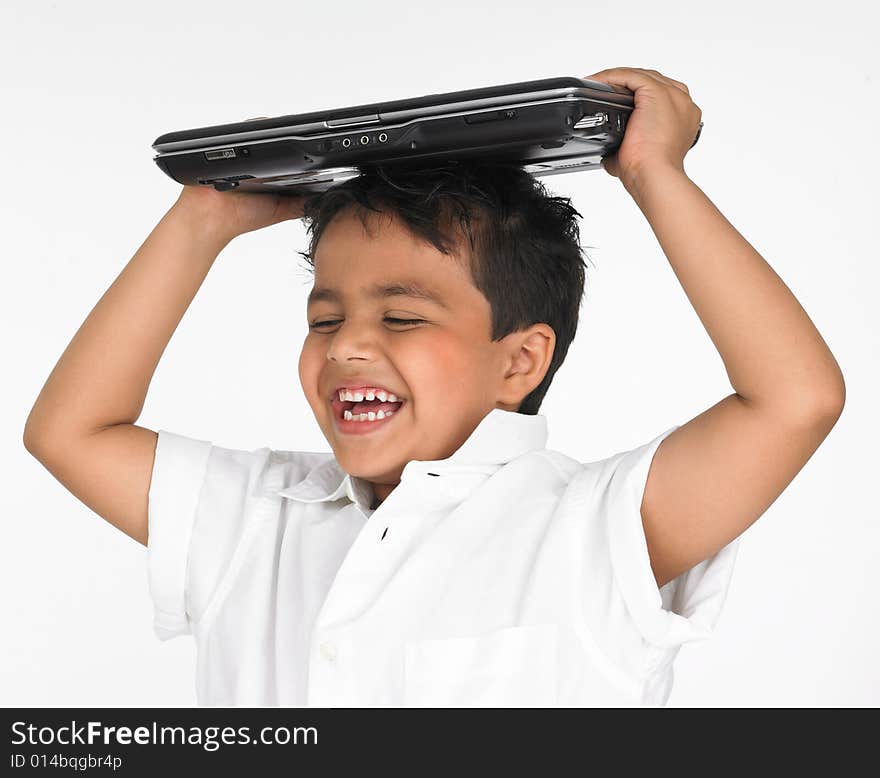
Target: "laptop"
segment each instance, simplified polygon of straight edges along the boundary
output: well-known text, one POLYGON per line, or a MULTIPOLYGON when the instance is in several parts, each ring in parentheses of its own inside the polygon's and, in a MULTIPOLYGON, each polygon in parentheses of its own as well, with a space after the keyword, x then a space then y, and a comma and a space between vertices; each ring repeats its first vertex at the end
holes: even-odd
POLYGON ((152 145, 157 166, 179 184, 212 186, 219 191, 281 192, 299 196, 323 191, 373 165, 417 166, 471 158, 518 163, 534 177, 596 169, 604 156, 614 153, 622 141, 628 117, 634 108, 634 94, 624 88, 575 77, 558 77, 326 110, 182 130, 160 135, 152 145))

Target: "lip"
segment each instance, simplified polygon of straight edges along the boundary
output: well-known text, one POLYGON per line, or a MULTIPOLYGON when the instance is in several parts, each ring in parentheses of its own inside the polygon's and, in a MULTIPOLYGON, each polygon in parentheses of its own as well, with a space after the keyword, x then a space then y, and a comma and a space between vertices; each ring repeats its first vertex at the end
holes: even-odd
POLYGON ((407 400, 402 400, 400 405, 396 411, 389 417, 372 421, 360 421, 346 420, 340 416, 345 401, 339 401, 337 396, 331 402, 333 423, 337 430, 341 433, 349 435, 358 435, 367 434, 377 430, 394 421, 399 415, 401 411, 407 403, 407 400))

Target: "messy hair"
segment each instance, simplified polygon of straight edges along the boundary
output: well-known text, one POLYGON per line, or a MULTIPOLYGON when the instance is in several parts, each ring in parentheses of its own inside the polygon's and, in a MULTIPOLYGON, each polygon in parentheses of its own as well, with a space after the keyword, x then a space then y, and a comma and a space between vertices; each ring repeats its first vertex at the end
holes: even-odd
POLYGON ((464 232, 470 245, 468 269, 475 286, 491 306, 491 338, 494 342, 537 323, 547 323, 557 336, 552 360, 540 384, 521 401, 518 413, 536 415, 554 376, 564 360, 576 333, 585 277, 576 211, 568 198, 550 195, 542 184, 519 164, 509 162, 453 160, 431 165, 381 165, 359 168, 359 174, 305 200, 303 219, 311 236, 308 250, 300 253, 314 272, 316 247, 325 229, 340 212, 352 207, 367 230, 368 211, 397 214, 413 235, 433 245, 439 252, 459 257, 458 238, 464 232))

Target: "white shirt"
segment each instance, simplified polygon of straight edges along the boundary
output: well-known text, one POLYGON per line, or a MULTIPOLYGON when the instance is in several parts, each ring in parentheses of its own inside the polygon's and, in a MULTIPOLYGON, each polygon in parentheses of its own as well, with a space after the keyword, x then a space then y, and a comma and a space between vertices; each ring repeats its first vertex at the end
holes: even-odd
POLYGON ((154 631, 161 640, 191 632, 197 643, 196 692, 199 705, 351 707, 406 706, 624 706, 665 704, 673 684, 673 661, 683 643, 710 636, 726 598, 739 539, 658 590, 651 568, 639 509, 655 448, 676 426, 637 448, 585 465, 547 447, 547 418, 493 409, 454 455, 442 461, 409 461, 394 492, 374 511, 372 485, 341 470, 332 453, 230 449, 160 430, 149 495, 149 582, 155 609, 154 631))

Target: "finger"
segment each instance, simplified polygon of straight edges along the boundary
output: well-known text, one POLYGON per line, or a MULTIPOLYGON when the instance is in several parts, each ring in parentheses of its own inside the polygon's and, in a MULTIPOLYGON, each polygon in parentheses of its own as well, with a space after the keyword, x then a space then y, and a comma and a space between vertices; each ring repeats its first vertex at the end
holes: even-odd
POLYGON ((621 67, 602 70, 584 78, 588 79, 601 81, 626 88, 635 93, 639 89, 656 83, 657 79, 653 77, 646 72, 638 69, 621 67))
POLYGON ((621 67, 604 70, 584 78, 608 82, 617 85, 624 86, 635 93, 637 87, 629 86, 626 82, 627 75, 632 80, 640 76, 643 81, 640 85, 659 82, 664 85, 678 89, 689 96, 689 91, 686 85, 673 79, 667 77, 655 70, 621 67))
POLYGON ((651 74, 656 78, 666 84, 682 91, 688 95, 690 94, 687 86, 683 83, 662 74, 655 70, 649 70, 645 71, 651 74))
POLYGON ((617 156, 615 154, 610 156, 602 158, 600 163, 605 172, 617 178, 618 174, 616 164, 617 156))
POLYGON ((301 212, 306 201, 311 198, 314 192, 303 192, 289 198, 289 207, 291 211, 297 214, 301 212))

